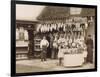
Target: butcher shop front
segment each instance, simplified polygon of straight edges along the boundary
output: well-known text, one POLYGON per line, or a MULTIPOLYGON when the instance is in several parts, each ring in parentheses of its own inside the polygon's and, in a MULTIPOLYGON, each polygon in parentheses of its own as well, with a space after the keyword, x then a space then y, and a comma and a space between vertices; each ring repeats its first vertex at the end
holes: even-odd
MULTIPOLYGON (((94 9, 82 8, 76 8, 76 10, 73 10, 73 8, 65 7, 45 7, 44 9, 37 18, 37 21, 27 21, 17 20, 16 23, 16 59, 33 59, 37 58, 40 59, 41 57, 41 52, 42 50, 40 46, 40 43, 44 36, 45 36, 47 41, 48 41, 49 45, 47 48, 46 58, 53 59, 58 59, 62 57, 64 58, 63 62, 64 66, 74 66, 81 65, 85 62, 88 55, 87 48, 86 40, 89 35, 91 35, 94 43, 95 22, 95 18, 94 9), (75 62, 73 60, 74 58, 75 62), (88 14, 87 12, 88 10, 88 14), (70 62, 69 60, 70 58, 70 62), (63 52, 60 52, 61 51, 63 52)), ((92 47, 95 48, 95 46, 92 47)))

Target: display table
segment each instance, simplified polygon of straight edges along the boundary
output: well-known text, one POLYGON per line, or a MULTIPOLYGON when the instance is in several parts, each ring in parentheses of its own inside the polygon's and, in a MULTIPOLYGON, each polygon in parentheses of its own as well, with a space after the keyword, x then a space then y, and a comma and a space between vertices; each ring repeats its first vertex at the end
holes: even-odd
POLYGON ((67 67, 80 66, 84 63, 84 55, 81 53, 77 54, 65 54, 64 57, 64 66, 67 67))
POLYGON ((63 66, 66 67, 71 67, 82 66, 83 62, 84 64, 85 58, 86 58, 88 53, 87 52, 86 50, 77 48, 71 48, 69 49, 64 49, 63 52, 64 50, 64 55, 63 66))

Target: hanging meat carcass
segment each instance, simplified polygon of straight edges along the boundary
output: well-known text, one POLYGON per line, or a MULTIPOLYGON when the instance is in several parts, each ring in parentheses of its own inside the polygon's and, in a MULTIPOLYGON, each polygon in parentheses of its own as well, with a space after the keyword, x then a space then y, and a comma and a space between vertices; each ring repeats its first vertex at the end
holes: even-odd
POLYGON ((43 23, 41 26, 41 32, 43 32, 43 23))
POLYGON ((57 26, 58 31, 59 31, 61 23, 58 23, 58 28, 57 26))
POLYGON ((47 25, 45 23, 43 27, 44 32, 47 32, 47 25))
POLYGON ((65 33, 66 29, 65 26, 66 26, 64 22, 63 26, 63 30, 65 33))
POLYGON ((50 24, 50 29, 51 33, 53 29, 52 27, 52 24, 50 24))
POLYGON ((41 28, 41 24, 38 24, 37 27, 37 32, 39 32, 41 28))
POLYGON ((49 25, 47 23, 47 32, 49 32, 49 25))
POLYGON ((87 29, 88 25, 88 23, 85 23, 85 29, 87 29))

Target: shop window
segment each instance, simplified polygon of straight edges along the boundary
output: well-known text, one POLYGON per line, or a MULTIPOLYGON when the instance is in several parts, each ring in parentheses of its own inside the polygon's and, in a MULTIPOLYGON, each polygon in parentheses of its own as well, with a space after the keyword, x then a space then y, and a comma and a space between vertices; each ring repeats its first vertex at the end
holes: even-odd
POLYGON ((20 41, 24 41, 24 28, 22 27, 20 27, 19 32, 19 39, 20 41))
POLYGON ((16 40, 19 41, 27 41, 28 39, 28 34, 27 30, 26 30, 22 27, 18 28, 16 28, 16 40))

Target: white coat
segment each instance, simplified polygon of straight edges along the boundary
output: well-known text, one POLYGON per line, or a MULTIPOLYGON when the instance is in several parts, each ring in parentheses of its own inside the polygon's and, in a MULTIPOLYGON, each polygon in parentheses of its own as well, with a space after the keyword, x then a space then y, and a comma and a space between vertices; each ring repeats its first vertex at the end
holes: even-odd
POLYGON ((58 54, 58 58, 63 58, 64 56, 64 49, 59 48, 58 54))
POLYGON ((47 46, 48 47, 49 46, 49 42, 48 41, 43 39, 44 40, 41 40, 40 44, 40 48, 42 48, 42 46, 47 46))

